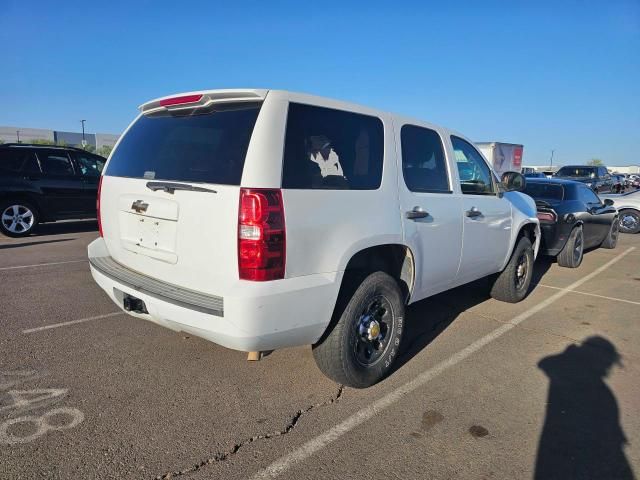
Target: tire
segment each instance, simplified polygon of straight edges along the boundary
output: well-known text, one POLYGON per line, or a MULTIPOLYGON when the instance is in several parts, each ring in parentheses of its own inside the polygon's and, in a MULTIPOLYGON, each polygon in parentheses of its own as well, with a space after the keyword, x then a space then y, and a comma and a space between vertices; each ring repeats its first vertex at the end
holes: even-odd
POLYGON ((575 268, 579 267, 582 261, 584 253, 584 240, 583 229, 581 225, 580 225, 573 228, 565 245, 557 257, 557 261, 560 266, 570 268, 575 268))
POLYGON ((404 313, 405 303, 400 287, 394 278, 383 272, 375 272, 366 277, 348 300, 344 309, 333 314, 337 321, 313 348, 313 355, 319 369, 329 378, 340 384, 356 388, 364 388, 374 385, 385 377, 390 371, 393 363, 398 355, 404 329, 404 313))
POLYGON ((9 237, 24 237, 30 235, 34 230, 38 224, 39 219, 37 210, 31 203, 19 200, 14 201, 5 201, 0 204, 0 232, 9 237))
POLYGON ((491 297, 504 302, 513 303, 519 302, 525 298, 528 292, 532 277, 534 260, 534 254, 531 242, 527 237, 521 237, 513 251, 510 259, 504 270, 498 274, 494 281, 490 291, 491 297))
POLYGON ((619 212, 619 231, 622 233, 634 234, 640 232, 640 211, 628 209, 624 209, 619 212))
POLYGON ((604 240, 600 246, 606 249, 614 249, 616 248, 619 235, 619 220, 617 216, 613 221, 607 235, 604 240))

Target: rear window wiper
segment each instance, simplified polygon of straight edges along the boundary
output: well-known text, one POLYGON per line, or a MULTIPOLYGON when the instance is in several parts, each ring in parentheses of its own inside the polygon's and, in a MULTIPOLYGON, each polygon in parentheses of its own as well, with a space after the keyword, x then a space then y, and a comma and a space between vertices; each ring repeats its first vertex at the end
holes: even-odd
POLYGON ((186 184, 170 182, 147 182, 146 187, 153 191, 161 190, 168 193, 173 194, 177 190, 181 190, 214 193, 218 193, 215 190, 197 186, 186 184))

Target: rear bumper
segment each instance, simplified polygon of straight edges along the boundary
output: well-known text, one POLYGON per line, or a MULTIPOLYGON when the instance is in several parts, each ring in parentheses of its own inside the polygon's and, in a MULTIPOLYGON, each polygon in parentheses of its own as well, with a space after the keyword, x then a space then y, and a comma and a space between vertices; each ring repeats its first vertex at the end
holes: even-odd
POLYGON ((540 254, 548 256, 557 256, 563 249, 567 241, 572 229, 572 225, 555 222, 554 224, 541 223, 542 239, 540 251, 540 254))
POLYGON ((123 311, 123 295, 127 294, 143 300, 149 313, 145 314, 126 312, 131 315, 177 331, 183 331, 232 349, 243 351, 262 351, 315 343, 323 333, 329 323, 338 293, 341 277, 337 274, 319 274, 268 282, 235 281, 222 295, 211 295, 180 288, 143 275, 113 261, 109 255, 103 239, 99 238, 88 246, 91 272, 95 281, 123 311))

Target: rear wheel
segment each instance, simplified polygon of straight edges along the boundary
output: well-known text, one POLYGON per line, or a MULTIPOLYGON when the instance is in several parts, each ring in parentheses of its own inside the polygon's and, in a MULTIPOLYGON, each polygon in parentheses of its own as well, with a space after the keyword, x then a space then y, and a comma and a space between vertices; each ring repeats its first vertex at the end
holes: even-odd
POLYGON ((566 244, 560 253, 557 257, 558 264, 563 267, 574 268, 579 267, 583 259, 584 247, 583 229, 581 225, 574 228, 570 234, 566 244))
POLYGON ((0 206, 0 231, 7 236, 12 237, 23 237, 32 233, 38 222, 38 215, 36 210, 32 205, 27 202, 21 201, 3 202, 0 206))
POLYGON ((490 295, 495 299, 511 303, 516 303, 524 299, 528 291, 532 277, 534 258, 533 248, 530 240, 526 237, 521 237, 517 244, 507 265, 503 271, 498 274, 490 290, 490 295))
POLYGON ((619 212, 619 232, 624 233, 634 234, 640 232, 640 212, 635 210, 626 209, 619 212))
POLYGON ((400 287, 394 278, 383 272, 376 272, 367 276, 357 288, 332 328, 313 348, 313 356, 319 368, 325 375, 338 383, 355 388, 366 388, 378 382, 388 374, 394 361, 398 354, 404 328, 404 301, 400 287))
POLYGON ((610 249, 614 249, 616 247, 619 234, 619 219, 615 218, 612 223, 609 231, 606 238, 604 240, 601 245, 602 248, 610 249))

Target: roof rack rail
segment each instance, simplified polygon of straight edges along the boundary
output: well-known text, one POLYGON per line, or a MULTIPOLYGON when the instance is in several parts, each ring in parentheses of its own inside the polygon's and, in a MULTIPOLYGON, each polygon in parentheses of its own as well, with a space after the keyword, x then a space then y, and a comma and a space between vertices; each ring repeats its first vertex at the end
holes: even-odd
POLYGON ((11 143, 0 143, 0 147, 5 147, 9 146, 14 147, 29 147, 52 148, 61 148, 80 151, 89 153, 93 153, 78 147, 67 145, 44 144, 32 143, 19 143, 13 142, 11 143))

